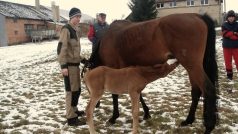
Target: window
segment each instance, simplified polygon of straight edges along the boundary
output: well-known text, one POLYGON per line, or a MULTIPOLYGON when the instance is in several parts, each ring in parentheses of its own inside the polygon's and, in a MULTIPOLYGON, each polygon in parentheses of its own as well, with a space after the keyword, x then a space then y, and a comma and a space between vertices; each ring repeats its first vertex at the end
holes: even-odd
POLYGON ((25 31, 29 36, 30 33, 33 29, 33 24, 26 24, 24 25, 25 31))
POLYGON ((170 7, 176 7, 176 0, 172 1, 174 2, 170 2, 170 7))
POLYGON ((187 6, 194 6, 194 0, 187 0, 187 6))
POLYGON ((201 5, 208 5, 208 0, 201 0, 201 5))
POLYGON ((157 3, 157 8, 163 8, 164 7, 164 3, 157 3))
POLYGON ((37 30, 42 30, 46 29, 46 26, 44 25, 37 25, 37 30))

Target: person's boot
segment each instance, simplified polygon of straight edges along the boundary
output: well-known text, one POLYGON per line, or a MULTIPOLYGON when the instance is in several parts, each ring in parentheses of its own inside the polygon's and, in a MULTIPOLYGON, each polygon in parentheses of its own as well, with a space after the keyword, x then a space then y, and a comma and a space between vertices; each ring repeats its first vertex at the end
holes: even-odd
POLYGON ((227 75, 227 79, 230 80, 234 79, 233 78, 232 75, 227 75))
POLYGON ((78 117, 73 118, 67 119, 67 122, 69 126, 77 126, 86 125, 86 122, 82 121, 79 120, 78 117))
POLYGON ((233 74, 233 73, 234 72, 231 71, 227 72, 227 78, 229 87, 227 91, 228 93, 232 93, 232 91, 234 87, 233 74))
POLYGON ((227 78, 228 80, 232 80, 233 78, 233 72, 231 71, 227 71, 227 78))

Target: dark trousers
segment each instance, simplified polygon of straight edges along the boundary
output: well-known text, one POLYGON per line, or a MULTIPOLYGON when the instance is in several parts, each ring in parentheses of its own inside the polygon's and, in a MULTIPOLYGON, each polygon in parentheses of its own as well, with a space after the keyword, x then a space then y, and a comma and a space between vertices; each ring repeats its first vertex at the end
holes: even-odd
POLYGON ((78 108, 77 108, 79 97, 81 93, 81 85, 80 74, 80 70, 78 66, 68 66, 68 70, 69 74, 68 76, 64 76, 64 80, 66 93, 65 99, 66 105, 66 118, 69 119, 74 118, 78 116, 75 112, 78 111, 78 108))
POLYGON ((98 66, 99 66, 100 62, 99 51, 100 42, 98 42, 92 45, 92 51, 91 55, 89 59, 90 64, 91 62, 91 67, 89 68, 94 68, 98 66))

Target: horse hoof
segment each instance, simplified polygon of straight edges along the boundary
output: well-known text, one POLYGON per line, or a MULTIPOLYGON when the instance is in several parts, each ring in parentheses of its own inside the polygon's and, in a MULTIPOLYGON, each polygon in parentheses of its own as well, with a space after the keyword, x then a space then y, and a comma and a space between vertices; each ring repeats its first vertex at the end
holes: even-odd
POLYGON ((143 120, 146 120, 151 118, 151 115, 149 114, 145 115, 144 114, 143 120))
POLYGON ((186 126, 189 125, 193 123, 193 121, 189 121, 185 120, 186 121, 182 121, 180 125, 180 126, 184 127, 182 126, 186 126))
POLYGON ((108 120, 107 124, 114 125, 116 123, 116 119, 112 118, 108 120))
POLYGON ((180 124, 180 126, 183 126, 181 127, 186 126, 190 124, 186 122, 188 121, 182 121, 180 124))
POLYGON ((211 134, 211 131, 213 130, 208 129, 210 130, 206 129, 207 130, 203 133, 206 134, 211 134))
POLYGON ((195 121, 195 117, 188 117, 186 120, 181 122, 180 126, 186 126, 193 123, 195 121))

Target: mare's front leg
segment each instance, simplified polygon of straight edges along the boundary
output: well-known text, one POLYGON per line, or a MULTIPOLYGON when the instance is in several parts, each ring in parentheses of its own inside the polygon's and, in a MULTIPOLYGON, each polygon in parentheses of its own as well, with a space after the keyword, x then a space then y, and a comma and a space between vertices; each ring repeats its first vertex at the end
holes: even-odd
POLYGON ((118 101, 118 95, 116 94, 112 94, 113 102, 113 113, 112 117, 107 121, 111 124, 115 124, 116 120, 119 116, 118 101))
POLYGON ((200 89, 196 86, 192 86, 191 97, 192 95, 192 104, 191 104, 189 113, 185 121, 181 122, 181 126, 186 126, 193 123, 195 119, 195 114, 197 107, 201 94, 201 93, 200 89))
MULTIPOLYGON (((110 118, 108 122, 111 124, 115 124, 116 120, 119 116, 118 101, 118 95, 116 94, 112 94, 113 102, 113 114, 111 118, 110 118)), ((143 100, 141 93, 140 95, 140 101, 142 105, 144 112, 144 118, 145 120, 151 118, 149 111, 149 109, 145 102, 144 103, 144 98, 143 100)))
POLYGON ((140 94, 140 101, 142 105, 144 112, 144 118, 142 119, 146 120, 150 118, 151 118, 149 111, 149 109, 144 100, 142 96, 142 94, 140 94))

